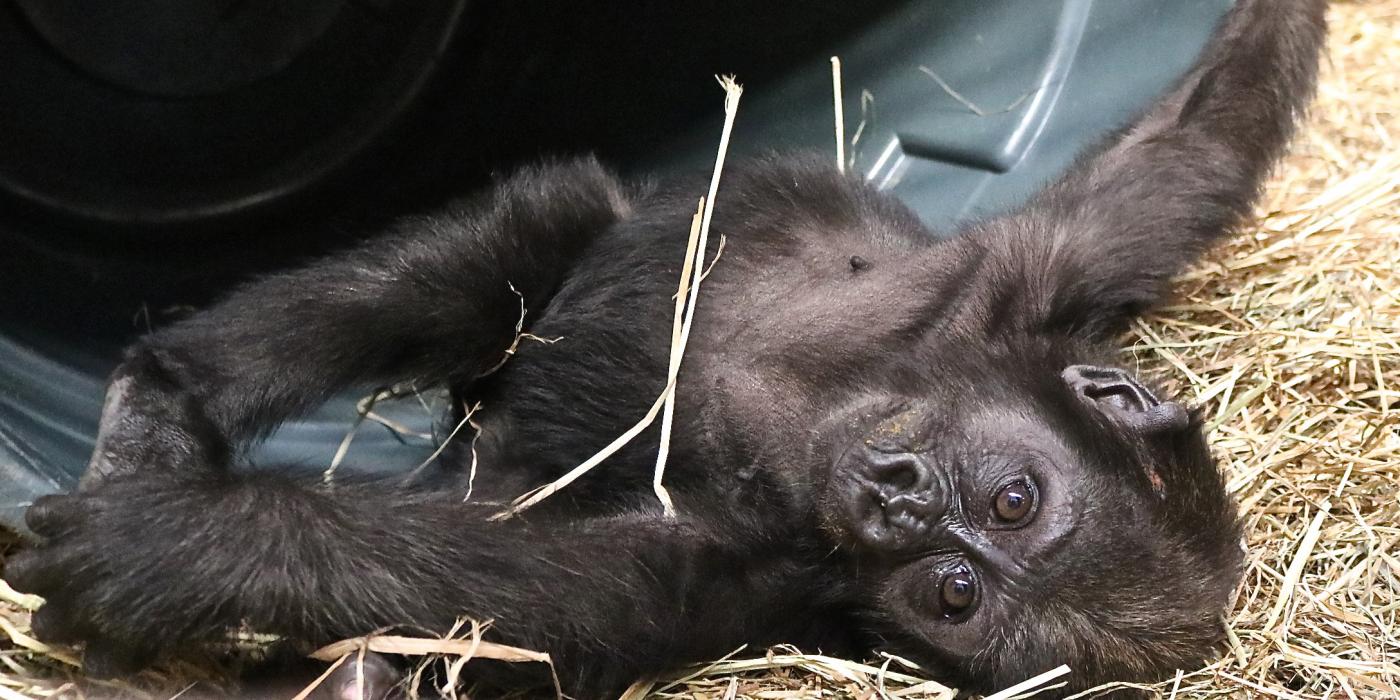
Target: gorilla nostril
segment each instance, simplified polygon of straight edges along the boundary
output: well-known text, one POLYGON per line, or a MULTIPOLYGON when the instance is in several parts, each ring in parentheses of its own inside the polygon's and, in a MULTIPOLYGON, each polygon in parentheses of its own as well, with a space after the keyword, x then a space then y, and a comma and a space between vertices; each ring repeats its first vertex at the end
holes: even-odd
POLYGON ((926 487, 929 481, 930 468, 920 457, 906 453, 892 454, 873 450, 868 456, 867 463, 869 479, 876 484, 890 489, 897 494, 926 487))
POLYGON ((873 550, 888 552, 909 551, 924 546, 940 518, 943 510, 941 501, 902 494, 889 497, 882 494, 874 497, 878 502, 878 506, 870 505, 853 524, 852 531, 863 545, 873 550))
POLYGON ((899 495, 890 499, 885 510, 887 517, 916 520, 921 523, 926 520, 938 518, 941 514, 941 503, 936 500, 906 495, 899 495))

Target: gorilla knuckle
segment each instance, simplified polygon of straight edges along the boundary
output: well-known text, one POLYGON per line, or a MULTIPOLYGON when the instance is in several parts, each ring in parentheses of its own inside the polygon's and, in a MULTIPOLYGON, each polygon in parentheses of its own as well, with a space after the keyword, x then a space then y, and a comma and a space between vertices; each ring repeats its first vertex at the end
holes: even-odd
POLYGON ((81 512, 77 497, 65 495, 50 495, 36 499, 26 512, 25 517, 26 524, 34 533, 44 537, 55 537, 72 527, 81 512))
POLYGON ((69 616, 65 613, 64 609, 54 602, 46 604, 31 616, 30 628, 33 633, 37 638, 48 643, 61 644, 70 644, 80 641, 81 637, 76 628, 69 620, 69 616))
POLYGON ((5 580, 16 590, 24 593, 41 594, 51 580, 50 568, 46 563, 42 551, 29 550, 10 556, 6 562, 2 571, 5 580))

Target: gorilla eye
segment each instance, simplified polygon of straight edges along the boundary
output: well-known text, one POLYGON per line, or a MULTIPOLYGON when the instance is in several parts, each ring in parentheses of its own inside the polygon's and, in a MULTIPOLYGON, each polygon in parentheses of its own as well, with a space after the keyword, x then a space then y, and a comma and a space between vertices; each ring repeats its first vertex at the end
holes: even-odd
POLYGON ((976 581, 971 571, 965 568, 959 568, 945 575, 940 584, 939 597, 940 609, 945 617, 955 617, 968 609, 976 602, 977 590, 976 581))
POLYGON ((1002 487, 996 495, 993 505, 993 511, 998 519, 1007 523, 1017 523, 1026 518, 1034 510, 1035 500, 1035 492, 1029 484, 1023 481, 1017 481, 1002 487))

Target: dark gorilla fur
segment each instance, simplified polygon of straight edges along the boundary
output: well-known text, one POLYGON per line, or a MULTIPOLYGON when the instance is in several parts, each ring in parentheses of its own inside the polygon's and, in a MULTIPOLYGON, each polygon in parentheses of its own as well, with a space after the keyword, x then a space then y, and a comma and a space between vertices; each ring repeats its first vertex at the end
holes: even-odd
POLYGON ((901 204, 814 159, 763 157, 725 173, 711 230, 728 244, 702 292, 695 334, 681 376, 668 480, 680 517, 665 518, 651 494, 654 430, 559 495, 515 520, 487 521, 512 496, 556 477, 627 429, 663 389, 675 284, 701 181, 629 188, 589 159, 525 169, 473 202, 405 222, 372 244, 242 287, 213 308, 144 338, 113 377, 96 455, 78 492, 36 502, 27 519, 43 543, 13 558, 6 573, 16 587, 47 598, 33 625, 43 639, 86 642, 89 671, 121 673, 242 624, 314 644, 391 627, 442 633, 460 616, 496 620, 491 639, 551 653, 568 694, 603 698, 639 677, 750 645, 784 642, 849 655, 885 647, 970 690, 1000 687, 1068 662, 1074 690, 1107 680, 1155 679, 1209 657, 1242 562, 1238 517, 1208 452, 1198 418, 1115 368, 1112 341, 1131 317, 1158 302, 1171 277, 1244 218, 1313 89, 1326 5, 1322 0, 1241 0, 1183 83, 1022 208, 939 241, 901 204), (324 485, 282 476, 238 476, 226 468, 251 442, 350 384, 406 382, 446 384, 460 403, 483 402, 476 495, 464 504, 469 454, 462 439, 431 469, 408 478, 324 485), (564 339, 553 345, 528 343, 495 374, 518 320, 514 286, 526 299, 533 334, 564 339))

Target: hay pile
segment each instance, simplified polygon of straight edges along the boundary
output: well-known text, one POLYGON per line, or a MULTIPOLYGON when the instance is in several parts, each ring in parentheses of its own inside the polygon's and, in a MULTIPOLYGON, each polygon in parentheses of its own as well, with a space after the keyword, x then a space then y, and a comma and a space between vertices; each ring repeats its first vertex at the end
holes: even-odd
MULTIPOLYGON (((1207 407, 1212 420, 1214 447, 1246 512, 1251 556, 1246 579, 1230 617, 1231 647, 1221 661, 1158 686, 1167 697, 1400 698, 1400 278, 1400 46, 1400 0, 1336 3, 1331 12, 1331 58, 1311 117, 1268 191, 1258 220, 1181 282, 1179 302, 1140 324, 1132 337, 1129 361, 1207 407)), ((918 672, 895 659, 877 659, 863 664, 778 650, 739 656, 635 691, 666 697, 776 698, 828 696, 926 698, 947 697, 941 685, 921 682, 918 672)), ((74 694, 71 658, 28 639, 26 601, 0 586, 0 700, 74 694)), ((108 694, 98 685, 89 694, 108 694)))

